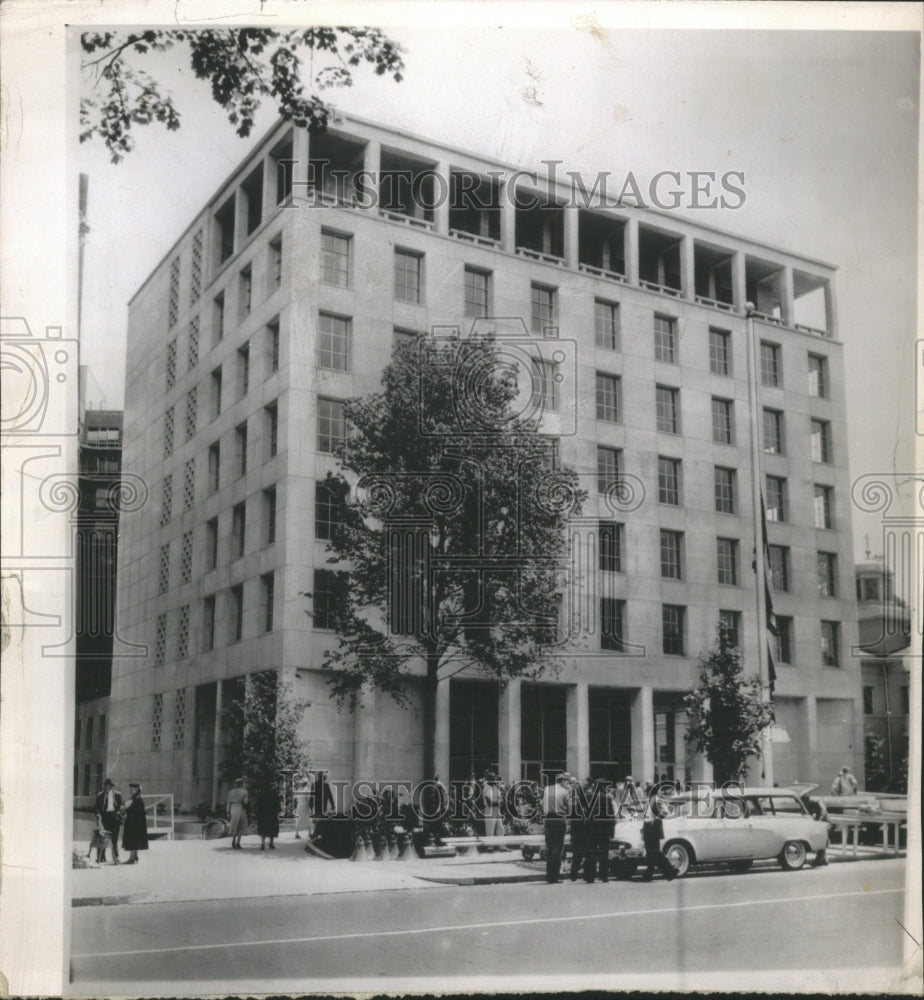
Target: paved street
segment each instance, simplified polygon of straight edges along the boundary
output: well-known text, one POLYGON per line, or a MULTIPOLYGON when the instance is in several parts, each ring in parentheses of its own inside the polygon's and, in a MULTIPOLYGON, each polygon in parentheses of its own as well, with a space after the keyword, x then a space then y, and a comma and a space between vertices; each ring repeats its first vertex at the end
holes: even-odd
POLYGON ((187 983, 193 992, 259 989, 272 980, 274 989, 384 988, 422 976, 448 990, 455 977, 567 977, 572 989, 578 976, 591 976, 596 985, 661 981, 681 988, 711 981, 759 990, 784 973, 808 984, 811 970, 824 970, 828 989, 856 989, 865 969, 901 967, 904 861, 878 860, 784 873, 773 867, 759 867, 746 874, 698 874, 674 882, 547 885, 543 883, 428 888, 332 894, 76 908, 73 912, 72 968, 73 992, 182 993, 187 983), (724 974, 742 972, 743 980, 724 974))

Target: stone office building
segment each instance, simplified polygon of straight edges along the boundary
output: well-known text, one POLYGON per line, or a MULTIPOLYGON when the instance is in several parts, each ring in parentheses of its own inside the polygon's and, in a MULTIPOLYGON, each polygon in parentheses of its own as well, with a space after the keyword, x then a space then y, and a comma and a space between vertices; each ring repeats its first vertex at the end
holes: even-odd
POLYGON ((583 568, 599 590, 587 590, 602 626, 578 637, 561 670, 545 683, 513 682, 500 690, 470 670, 440 683, 436 756, 441 777, 462 778, 496 761, 508 780, 566 766, 580 775, 706 777, 710 767, 685 752, 682 695, 696 682, 696 656, 712 644, 718 618, 730 625, 755 672, 759 633, 752 557, 755 533, 745 302, 756 305, 756 412, 775 613, 776 710, 781 741, 774 744, 775 780, 826 780, 845 761, 862 770, 862 711, 856 641, 842 344, 838 338, 832 266, 659 212, 576 204, 568 187, 362 120, 347 119, 322 135, 279 123, 246 157, 151 273, 130 304, 123 466, 149 483, 151 503, 125 525, 120 543, 118 621, 127 640, 148 644, 149 657, 115 660, 108 764, 188 803, 218 798, 222 705, 239 696, 248 673, 276 667, 312 705, 304 721, 316 765, 343 779, 422 778, 422 714, 371 691, 358 714, 336 711, 319 667, 336 638, 324 623, 325 565, 330 506, 317 484, 334 465, 331 450, 344 434, 343 400, 374 392, 397 339, 438 327, 468 330, 479 317, 505 317, 536 343, 553 334, 574 345, 560 396, 550 395, 542 430, 558 438, 560 462, 576 469, 589 495, 575 532, 607 537, 606 552, 583 568), (631 485, 632 502, 619 507, 600 489, 616 474, 631 485), (467 206, 438 195, 464 189, 479 193, 467 206), (398 172, 413 183, 384 186, 398 172))

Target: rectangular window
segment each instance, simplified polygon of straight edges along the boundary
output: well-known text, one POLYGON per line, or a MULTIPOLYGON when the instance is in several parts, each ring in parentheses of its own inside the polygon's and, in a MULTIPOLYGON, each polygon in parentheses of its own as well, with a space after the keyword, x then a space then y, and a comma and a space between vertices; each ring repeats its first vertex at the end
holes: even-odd
POLYGON ((272 458, 278 453, 278 406, 275 402, 265 407, 267 429, 268 457, 272 458))
POLYGON ((863 708, 864 714, 869 715, 874 714, 874 697, 873 699, 874 689, 872 686, 863 686, 862 690, 863 696, 863 708))
POLYGON ((75 749, 79 749, 81 742, 81 732, 82 720, 78 718, 75 724, 75 732, 74 745, 75 749))
POLYGON ((417 341, 419 334, 414 331, 395 327, 393 330, 393 350, 410 347, 412 348, 417 341))
POLYGON ((561 469, 560 448, 560 439, 551 437, 545 437, 542 458, 542 468, 547 471, 558 471, 561 469))
POLYGON ((262 219, 263 181, 263 166, 262 161, 242 183, 240 189, 245 205, 245 235, 249 237, 259 227, 262 219))
POLYGON ((909 691, 909 685, 902 685, 900 688, 900 713, 906 716, 909 715, 910 710, 909 691))
POLYGON ((161 743, 163 720, 163 693, 156 693, 153 695, 151 751, 159 751, 161 747, 161 743))
POLYGON ((738 562, 738 540, 723 538, 717 538, 717 581, 720 585, 737 586, 738 580, 737 566, 738 562))
POLYGON ((188 391, 186 401, 185 430, 186 440, 188 441, 195 435, 197 427, 197 415, 198 411, 197 394, 197 388, 193 387, 188 391))
POLYGON ((342 521, 342 503, 337 494, 322 481, 316 484, 315 503, 315 537, 322 540, 329 540, 333 538, 334 530, 342 521))
POLYGON ((490 314, 490 273, 472 268, 466 267, 464 271, 464 313, 466 317, 483 317, 490 314))
POLYGON ((209 447, 208 458, 208 486, 210 495, 219 489, 220 481, 220 442, 215 442, 209 447))
POLYGON ((279 320, 276 319, 267 324, 268 349, 269 359, 268 370, 272 373, 279 371, 280 355, 280 335, 279 320))
POLYGON ((543 412, 558 412, 560 408, 560 397, 558 375, 558 366, 554 361, 534 358, 532 364, 535 379, 533 383, 533 404, 543 412))
POLYGON ((817 552, 817 559, 818 589, 820 597, 837 597, 837 563, 836 554, 827 552, 817 552))
POLYGON ((663 386, 656 386, 656 395, 657 431, 665 433, 675 434, 679 433, 679 390, 663 386))
POLYGON ((213 305, 214 340, 217 345, 223 338, 225 322, 224 293, 220 293, 214 298, 213 305))
POLYGON ((103 778, 103 764, 100 762, 96 762, 94 773, 95 777, 95 788, 102 788, 103 778))
POLYGON ((179 296, 180 264, 180 260, 177 256, 171 263, 169 279, 168 322, 168 330, 176 324, 178 316, 179 296))
POLYGON ((809 353, 808 359, 809 395, 819 398, 827 398, 828 392, 827 361, 826 357, 809 353))
POLYGON ((555 298, 556 292, 554 288, 535 283, 531 284, 531 328, 534 333, 545 335, 547 328, 554 326, 555 298))
POLYGON ((830 424, 826 421, 811 419, 811 454, 813 462, 824 463, 831 463, 830 424))
POLYGON ((722 467, 714 467, 714 479, 715 509, 717 513, 736 514, 736 470, 722 467))
POLYGON ((622 572, 623 533, 624 529, 623 525, 612 521, 599 521, 598 526, 599 552, 599 567, 601 571, 622 572))
POLYGON ((243 633, 243 622, 244 602, 243 585, 239 584, 230 588, 231 607, 230 628, 230 642, 235 643, 241 641, 243 633))
POLYGON ((781 383, 780 360, 780 346, 762 341, 760 345, 760 367, 762 384, 769 387, 779 387, 781 383))
POLYGON ((161 526, 165 526, 170 520, 172 516, 172 474, 167 474, 163 480, 162 489, 162 505, 160 522, 161 526))
POLYGON ((201 293, 202 263, 203 235, 203 231, 201 228, 195 235, 193 240, 191 253, 192 257, 191 269, 190 300, 191 305, 197 302, 201 293))
POLYGON ((91 784, 91 765, 87 762, 84 766, 83 779, 84 777, 83 790, 83 796, 90 796, 91 784))
POLYGON ((322 231, 321 238, 321 282, 342 287, 350 287, 351 237, 326 231, 322 231))
POLYGON ((195 458, 186 461, 184 468, 184 510, 190 510, 194 506, 195 500, 195 458))
POLYGON ((778 410, 763 408, 763 432, 764 436, 763 447, 764 452, 774 454, 784 454, 784 446, 783 413, 778 410))
POLYGON ((655 360, 667 363, 674 363, 675 357, 676 321, 672 318, 660 315, 654 315, 654 340, 655 360))
POLYGON ((174 386, 176 382, 177 368, 177 342, 175 338, 167 344, 166 366, 166 387, 168 390, 174 386))
POLYGON ((273 631, 274 607, 274 573, 269 573, 261 576, 261 583, 263 603, 263 632, 266 633, 273 631))
POLYGON ((209 520, 206 524, 206 565, 208 570, 212 570, 217 567, 218 559, 218 518, 216 517, 209 520))
POLYGON ((264 534, 265 544, 271 544, 275 542, 276 538, 276 526, 277 496, 275 486, 263 491, 264 523, 264 534))
POLYGON ((97 744, 100 747, 104 747, 106 740, 106 715, 102 713, 99 717, 98 735, 97 744))
POLYGON ((604 596, 601 600, 601 649, 618 652, 625 651, 626 636, 625 619, 626 601, 604 596))
POLYGON ((597 419, 612 422, 619 422, 620 416, 620 380, 619 376, 596 372, 596 413, 597 419))
POLYGON ((733 444, 733 401, 714 397, 712 397, 712 433, 714 442, 724 444, 733 444))
POLYGON ((192 318, 189 325, 188 332, 188 369, 191 370, 198 364, 199 356, 199 316, 192 318))
POLYGON ((769 554, 769 568, 772 590, 779 592, 788 592, 790 588, 789 559, 789 549, 783 546, 775 545, 768 546, 769 554))
POLYGON ((605 493, 610 489, 615 487, 618 482, 621 469, 621 450, 598 445, 597 454, 598 492, 605 493))
POLYGON ((239 317, 242 321, 250 312, 252 307, 252 270, 250 265, 241 270, 239 277, 239 317))
POLYGON ((766 476, 766 517, 768 521, 779 522, 784 522, 786 518, 786 480, 780 477, 766 476))
POLYGON ((784 616, 776 616, 777 635, 775 637, 775 654, 777 662, 788 664, 793 664, 793 618, 784 616))
POLYGON ((315 569, 314 574, 313 599, 313 626, 317 629, 327 629, 333 627, 333 620, 332 611, 334 575, 332 571, 315 569))
POLYGON ((727 641, 730 646, 737 647, 740 645, 740 613, 732 610, 719 610, 719 621, 725 626, 727 641))
POLYGON ((281 234, 269 243, 269 259, 268 263, 269 289, 270 293, 281 287, 283 252, 282 234, 281 234))
POLYGON ((193 564, 193 535, 192 531, 188 531, 183 534, 181 549, 181 583, 187 583, 191 580, 193 564))
POLYGON ((347 436, 346 420, 342 401, 321 397, 318 401, 318 441, 317 448, 319 452, 332 454, 341 444, 345 443, 347 436))
POLYGON ((839 667, 839 623, 834 621, 820 621, 821 652, 823 665, 827 667, 839 667))
POLYGON ((86 748, 89 749, 92 747, 93 743, 94 721, 93 717, 87 717, 86 734, 86 748))
POLYGON ((166 594, 169 588, 169 573, 170 559, 169 554, 170 546, 168 542, 160 546, 159 557, 158 594, 166 594))
POLYGON ((174 407, 170 406, 165 413, 164 430, 164 442, 163 457, 166 458, 172 453, 174 445, 174 407))
POLYGON ((250 361, 250 349, 248 343, 239 348, 237 352, 237 366, 238 398, 243 398, 249 391, 250 361))
POLYGON ((173 745, 174 749, 180 749, 184 747, 185 741, 187 707, 186 688, 176 690, 175 701, 174 724, 174 732, 173 745))
POLYGON ((618 304, 595 298, 595 340, 596 346, 610 350, 617 350, 619 342, 619 319, 618 304))
POLYGON ((202 646, 203 652, 208 652, 214 649, 215 633, 215 595, 209 595, 204 598, 203 607, 203 625, 202 646))
POLYGON ((658 456, 658 503, 674 506, 680 506, 681 488, 681 460, 658 456))
POLYGON ((665 655, 685 655, 685 640, 684 636, 685 608, 681 606, 669 605, 662 605, 662 623, 663 651, 665 655))
POLYGON ((416 304, 421 303, 423 255, 406 250, 396 249, 394 261, 394 297, 398 301, 416 304))
POLYGON ((817 529, 831 529, 833 525, 833 488, 815 483, 814 490, 814 524, 817 529))
POLYGON ((731 374, 730 336, 729 332, 710 328, 709 333, 709 347, 710 371, 715 375, 727 376, 731 374))
POLYGON ((180 608, 177 635, 177 660, 185 659, 188 655, 189 637, 190 610, 189 605, 185 605, 180 608))
POLYGON ((238 559, 244 555, 245 547, 246 523, 246 502, 241 502, 234 506, 232 512, 232 526, 231 549, 232 559, 238 559))
POLYGON ((679 580, 683 579, 683 536, 681 532, 661 529, 660 534, 661 574, 662 578, 679 580))
POLYGON ((319 320, 318 362, 320 367, 338 371, 349 371, 350 361, 350 331, 351 321, 347 318, 324 313, 320 313, 319 320))
POLYGON ((154 652, 155 650, 155 666, 164 666, 166 658, 167 618, 166 614, 159 614, 156 620, 154 652))
POLYGON ((247 471, 247 453, 248 443, 247 426, 246 422, 239 425, 235 428, 236 462, 238 476, 244 476, 247 471))
POLYGON ((222 371, 220 366, 211 372, 211 417, 213 420, 217 418, 221 411, 222 401, 222 371))

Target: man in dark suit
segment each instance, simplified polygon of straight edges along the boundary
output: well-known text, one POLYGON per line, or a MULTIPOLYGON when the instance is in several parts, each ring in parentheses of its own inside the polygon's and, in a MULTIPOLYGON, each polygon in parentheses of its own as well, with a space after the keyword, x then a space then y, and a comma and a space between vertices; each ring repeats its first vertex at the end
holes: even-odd
POLYGON ((103 783, 103 787, 96 797, 95 804, 95 811, 98 824, 110 834, 111 838, 114 865, 119 863, 118 846, 118 837, 121 825, 123 802, 121 794, 115 787, 113 781, 107 777, 103 783))
POLYGON ((327 816, 328 812, 335 810, 335 802, 331 788, 327 778, 327 771, 317 771, 317 775, 313 789, 313 814, 315 818, 327 816))

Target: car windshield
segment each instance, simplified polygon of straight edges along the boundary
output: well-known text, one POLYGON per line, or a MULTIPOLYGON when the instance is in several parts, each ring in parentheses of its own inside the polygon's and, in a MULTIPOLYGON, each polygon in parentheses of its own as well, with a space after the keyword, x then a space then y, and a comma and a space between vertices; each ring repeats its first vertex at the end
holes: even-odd
POLYGON ((804 815, 806 810, 802 802, 796 795, 791 796, 748 796, 747 801, 751 815, 804 815))

